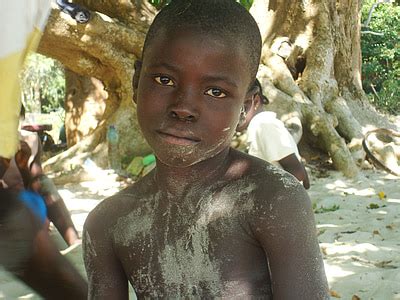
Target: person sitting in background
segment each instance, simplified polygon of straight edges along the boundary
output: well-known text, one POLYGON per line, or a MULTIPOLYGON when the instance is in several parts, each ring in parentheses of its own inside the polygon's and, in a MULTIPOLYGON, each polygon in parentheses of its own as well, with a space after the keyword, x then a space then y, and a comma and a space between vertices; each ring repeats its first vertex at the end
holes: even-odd
MULTIPOLYGON (((51 8, 51 0, 16 0, 2 2, 0 13, 3 24, 0 33, 0 97, 0 231, 0 265, 31 287, 46 299, 87 299, 87 282, 60 253, 52 240, 44 223, 47 215, 46 207, 42 198, 35 192, 25 190, 26 187, 35 185, 45 195, 49 194, 45 191, 51 189, 51 184, 46 184, 45 177, 38 175, 43 174, 40 163, 35 162, 36 155, 32 156, 32 150, 26 142, 21 143, 18 131, 18 114, 21 105, 19 83, 19 73, 27 54, 36 48, 51 8), (31 175, 37 177, 33 185, 31 175)), ((71 228, 62 224, 69 224, 68 217, 64 223, 57 215, 63 215, 62 203, 60 201, 49 210, 49 216, 55 224, 67 229, 71 228), (50 217, 50 211, 59 211, 50 217)), ((71 245, 76 240, 77 234, 71 230, 62 230, 64 238, 71 245)))
MULTIPOLYGON (((68 210, 62 198, 59 194, 56 187, 51 179, 46 176, 43 171, 40 158, 41 154, 41 144, 37 133, 20 130, 20 148, 17 152, 14 157, 10 159, 0 158, 0 183, 3 188, 7 188, 19 193, 24 190, 33 190, 42 196, 46 206, 48 219, 54 224, 66 242, 69 246, 80 241, 77 231, 72 221, 68 210)), ((21 112, 21 118, 24 119, 24 108, 22 105, 21 112)))
POLYGON ((282 168, 296 177, 303 185, 307 189, 309 189, 310 184, 307 172, 301 161, 296 143, 291 135, 284 125, 284 123, 277 118, 274 112, 264 110, 263 104, 268 104, 268 100, 263 94, 260 82, 256 79, 255 85, 258 90, 252 102, 245 103, 249 106, 245 118, 245 122, 237 130, 242 131, 247 128, 248 153, 254 156, 265 160, 277 166, 282 168))
POLYGON ((0 265, 12 274, 32 288, 46 299, 87 299, 87 284, 85 280, 66 258, 61 255, 56 246, 50 237, 47 230, 43 225, 45 217, 45 211, 43 201, 34 196, 34 193, 28 194, 23 193, 18 195, 9 189, 0 189, 0 265), (32 203, 36 203, 36 208, 32 208, 32 203), (25 205, 27 200, 31 204, 25 205), (26 199, 32 197, 37 199, 26 199))

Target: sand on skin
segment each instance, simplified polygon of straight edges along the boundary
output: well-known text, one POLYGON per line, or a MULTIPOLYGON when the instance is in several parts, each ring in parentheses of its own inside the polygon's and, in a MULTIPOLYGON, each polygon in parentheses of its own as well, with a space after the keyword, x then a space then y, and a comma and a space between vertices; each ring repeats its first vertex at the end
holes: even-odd
MULTIPOLYGON (((357 179, 351 180, 342 177, 340 173, 332 171, 327 172, 327 177, 318 178, 311 174, 312 186, 308 193, 318 213, 315 214, 320 245, 322 250, 328 279, 332 293, 332 300, 339 296, 343 299, 351 299, 353 295, 357 295, 360 299, 400 299, 400 178, 379 171, 367 170, 362 172, 357 179)), ((80 184, 67 184, 60 188, 60 192, 65 200, 77 229, 81 231, 86 216, 101 199, 113 194, 121 188, 121 184, 109 176, 104 175, 102 180, 84 182, 80 184)), ((41 299, 34 292, 2 270, 0 270, 0 299, 41 299)), ((78 269, 85 276, 82 258, 82 250, 80 246, 66 250, 65 255, 78 269)), ((58 233, 53 230, 52 234, 62 250, 66 247, 58 233)))

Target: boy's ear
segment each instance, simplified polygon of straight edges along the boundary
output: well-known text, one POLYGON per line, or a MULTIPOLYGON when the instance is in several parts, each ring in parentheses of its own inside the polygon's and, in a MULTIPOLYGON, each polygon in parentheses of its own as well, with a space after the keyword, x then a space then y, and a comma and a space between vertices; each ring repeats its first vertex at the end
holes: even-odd
POLYGON ((260 92, 259 86, 253 85, 247 93, 246 95, 246 99, 244 103, 245 114, 248 115, 250 114, 256 103, 256 98, 260 92))
POLYGON ((236 131, 240 132, 246 129, 253 116, 252 112, 253 112, 252 108, 254 105, 255 94, 249 99, 245 100, 245 101, 241 110, 241 112, 238 124, 236 128, 236 131))
POLYGON ((239 122, 236 128, 236 131, 240 132, 246 129, 248 126, 252 118, 254 117, 255 113, 255 109, 254 109, 257 104, 257 100, 256 98, 260 92, 260 90, 258 86, 257 85, 253 85, 248 91, 246 94, 246 98, 243 104, 240 117, 239 122))
POLYGON ((255 95, 260 93, 261 92, 259 87, 257 85, 253 85, 249 90, 247 93, 247 99, 246 97, 247 101, 249 99, 254 99, 254 97, 255 95))
MULTIPOLYGON (((134 92, 137 90, 139 82, 140 74, 142 65, 142 61, 140 60, 136 60, 134 64, 134 73, 132 81, 132 85, 134 92)), ((133 98, 133 99, 136 104, 136 97, 133 98)))

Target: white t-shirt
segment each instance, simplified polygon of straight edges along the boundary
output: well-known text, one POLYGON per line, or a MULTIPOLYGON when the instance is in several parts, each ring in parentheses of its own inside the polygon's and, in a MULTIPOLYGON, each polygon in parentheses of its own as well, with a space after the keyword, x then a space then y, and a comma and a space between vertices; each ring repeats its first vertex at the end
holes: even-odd
POLYGON ((287 156, 294 153, 300 161, 300 157, 296 143, 291 135, 284 125, 283 122, 276 118, 275 112, 265 111, 254 116, 250 122, 247 131, 247 140, 249 148, 249 154, 267 161, 277 166, 281 167, 278 161, 287 156))

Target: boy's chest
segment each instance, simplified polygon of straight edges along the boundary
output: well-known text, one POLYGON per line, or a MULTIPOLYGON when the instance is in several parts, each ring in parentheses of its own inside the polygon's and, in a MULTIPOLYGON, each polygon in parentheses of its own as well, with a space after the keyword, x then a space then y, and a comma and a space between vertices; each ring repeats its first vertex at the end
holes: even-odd
POLYGON ((208 266, 210 273, 215 262, 209 257, 215 257, 216 253, 225 244, 230 242, 234 231, 238 229, 240 220, 235 216, 230 216, 216 215, 207 211, 198 211, 173 205, 144 214, 133 213, 120 220, 113 231, 115 248, 123 264, 127 274, 135 273, 140 274, 140 268, 148 273, 161 274, 167 278, 175 278, 175 274, 182 271, 178 266, 191 271, 183 276, 190 277, 197 265, 208 266))
POLYGON ((194 206, 159 205, 153 210, 132 213, 121 219, 114 230, 115 248, 128 278, 138 294, 157 297, 188 296, 207 296, 219 294, 223 282, 229 281, 231 276, 235 276, 236 271, 246 273, 246 268, 251 272, 258 272, 249 266, 253 263, 246 260, 250 257, 257 257, 266 268, 265 255, 245 229, 243 211, 235 207, 236 203, 230 203, 218 197, 209 202, 205 198, 194 206), (240 271, 236 270, 238 259, 245 266, 240 271))

